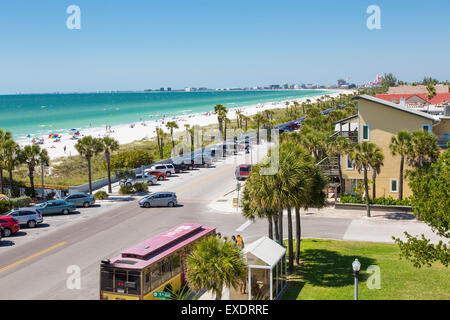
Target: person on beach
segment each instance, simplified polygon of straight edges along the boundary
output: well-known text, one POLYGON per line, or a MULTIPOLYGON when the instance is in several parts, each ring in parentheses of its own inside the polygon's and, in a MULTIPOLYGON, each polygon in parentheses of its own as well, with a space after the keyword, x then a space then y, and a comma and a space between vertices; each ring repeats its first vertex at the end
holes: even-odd
POLYGON ((237 240, 235 236, 233 235, 231 238, 235 245, 236 243, 237 245, 237 240))
POLYGON ((66 144, 64 147, 64 153, 66 153, 66 144))

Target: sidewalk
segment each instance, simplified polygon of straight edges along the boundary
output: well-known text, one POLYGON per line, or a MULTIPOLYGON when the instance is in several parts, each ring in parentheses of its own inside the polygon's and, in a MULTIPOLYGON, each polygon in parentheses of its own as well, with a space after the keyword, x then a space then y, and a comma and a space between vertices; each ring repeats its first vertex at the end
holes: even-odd
MULTIPOLYGON (((242 210, 241 208, 237 208, 236 206, 236 202, 238 197, 236 189, 226 194, 222 197, 212 202, 209 206, 212 209, 218 211, 223 214, 241 214, 242 210)), ((239 192, 239 199, 242 195, 242 192, 239 192)))

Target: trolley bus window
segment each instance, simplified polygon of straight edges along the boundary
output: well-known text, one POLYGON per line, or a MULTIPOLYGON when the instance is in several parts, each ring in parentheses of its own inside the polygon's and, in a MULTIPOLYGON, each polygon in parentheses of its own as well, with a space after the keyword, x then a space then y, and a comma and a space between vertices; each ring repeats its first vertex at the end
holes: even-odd
POLYGON ((144 295, 151 291, 152 286, 151 285, 151 274, 150 269, 146 269, 144 273, 143 286, 144 286, 143 291, 144 295))
POLYGON ((132 271, 128 271, 128 279, 127 284, 128 294, 139 295, 140 295, 140 281, 141 283, 140 276, 140 272, 132 271))
POLYGON ((167 281, 171 278, 171 257, 169 257, 162 262, 162 268, 161 266, 162 272, 162 283, 166 282, 167 281))
POLYGON ((152 290, 157 288, 158 287, 162 284, 161 273, 160 267, 160 263, 155 263, 151 268, 151 276, 152 290))
POLYGON ((118 270, 116 270, 115 273, 115 288, 117 293, 126 293, 126 289, 127 275, 126 271, 118 270))
POLYGON ((179 252, 174 254, 172 262, 172 275, 173 277, 178 275, 181 271, 181 266, 180 268, 181 262, 180 254, 179 252))
POLYGON ((113 269, 104 267, 102 267, 101 270, 101 290, 103 291, 107 291, 112 292, 114 287, 113 282, 113 269))

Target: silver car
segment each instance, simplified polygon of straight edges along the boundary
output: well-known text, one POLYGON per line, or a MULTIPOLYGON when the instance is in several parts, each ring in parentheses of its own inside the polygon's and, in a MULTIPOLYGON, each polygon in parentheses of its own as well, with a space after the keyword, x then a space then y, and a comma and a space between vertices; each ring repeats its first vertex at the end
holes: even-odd
POLYGON ((139 201, 139 205, 142 207, 148 208, 153 207, 173 207, 178 205, 177 198, 176 194, 173 192, 157 192, 152 194, 151 194, 143 198, 139 201))
POLYGON ((29 228, 35 228, 37 224, 41 223, 43 222, 43 218, 41 213, 38 209, 32 208, 21 208, 17 209, 14 209, 4 215, 7 216, 12 216, 18 221, 19 225, 25 225, 29 228))
POLYGON ((155 176, 151 175, 146 175, 142 176, 142 174, 137 174, 135 179, 128 178, 130 179, 120 181, 119 184, 121 186, 126 186, 130 187, 137 183, 146 183, 149 185, 153 185, 157 183, 157 180, 155 176))

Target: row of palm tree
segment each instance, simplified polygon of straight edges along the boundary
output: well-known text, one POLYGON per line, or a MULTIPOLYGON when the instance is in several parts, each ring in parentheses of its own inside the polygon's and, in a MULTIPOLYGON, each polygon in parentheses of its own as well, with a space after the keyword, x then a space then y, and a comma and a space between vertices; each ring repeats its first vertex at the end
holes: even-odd
POLYGON ((92 158, 97 155, 103 152, 105 157, 107 170, 108 174, 108 192, 112 193, 110 164, 111 156, 113 152, 119 149, 119 145, 118 141, 113 138, 109 137, 99 138, 95 138, 91 136, 86 136, 77 141, 75 147, 79 154, 87 160, 88 168, 89 189, 89 193, 92 194, 92 183, 91 162, 92 158))
MULTIPOLYGON (((299 264, 300 260, 300 245, 301 233, 300 212, 301 208, 315 207, 319 208, 325 206, 325 194, 323 190, 327 182, 321 171, 308 151, 302 147, 298 140, 298 136, 292 135, 282 135, 279 151, 279 167, 275 174, 266 175, 263 170, 268 168, 268 164, 259 164, 254 167, 246 183, 243 196, 243 215, 247 218, 252 220, 258 218, 267 220, 269 237, 273 239, 273 231, 275 227, 275 239, 281 244, 284 238, 283 225, 283 211, 287 210, 289 259, 289 270, 293 270, 294 260, 299 264), (296 252, 294 257, 293 238, 293 220, 291 216, 295 210, 296 244, 296 252)), ((278 150, 270 150, 270 155, 278 150)))
POLYGON ((11 191, 14 183, 13 176, 13 172, 16 167, 23 164, 27 166, 31 189, 31 196, 34 197, 35 195, 34 174, 37 167, 49 161, 49 159, 47 151, 42 149, 37 145, 26 146, 22 148, 12 139, 12 135, 10 132, 0 129, 0 192, 4 194, 3 170, 6 169, 9 175, 9 183, 11 191))
POLYGON ((412 167, 421 167, 427 164, 430 164, 435 162, 439 156, 439 149, 436 137, 432 134, 426 131, 421 130, 411 133, 406 130, 401 130, 396 135, 391 138, 390 149, 393 156, 399 155, 401 157, 399 173, 399 199, 402 200, 403 196, 404 173, 405 161, 412 167))

